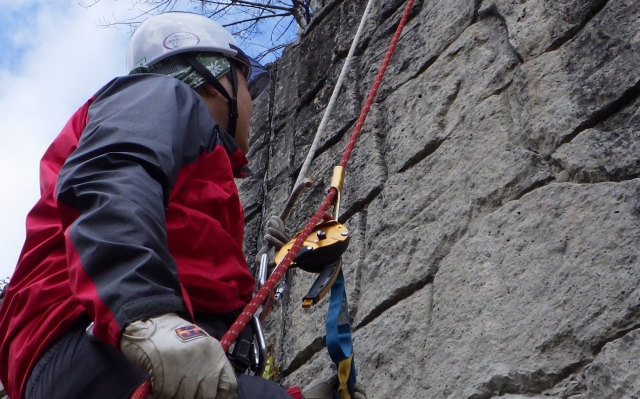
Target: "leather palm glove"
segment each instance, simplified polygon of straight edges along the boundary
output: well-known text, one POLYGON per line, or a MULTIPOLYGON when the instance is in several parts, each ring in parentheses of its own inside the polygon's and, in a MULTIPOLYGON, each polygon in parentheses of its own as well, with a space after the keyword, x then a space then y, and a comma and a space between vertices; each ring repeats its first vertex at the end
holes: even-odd
POLYGON ((237 395, 237 383, 233 368, 219 342, 197 326, 172 313, 133 322, 127 326, 121 339, 120 348, 129 361, 146 371, 150 377, 152 389, 151 397, 155 399, 173 398, 180 399, 235 399, 237 395))
MULTIPOLYGON (((313 382, 302 390, 303 399, 333 399, 333 394, 338 388, 339 384, 338 375, 333 376, 323 380, 313 382)), ((366 399, 366 394, 364 388, 361 384, 356 383, 354 386, 354 392, 351 396, 352 399, 366 399)))

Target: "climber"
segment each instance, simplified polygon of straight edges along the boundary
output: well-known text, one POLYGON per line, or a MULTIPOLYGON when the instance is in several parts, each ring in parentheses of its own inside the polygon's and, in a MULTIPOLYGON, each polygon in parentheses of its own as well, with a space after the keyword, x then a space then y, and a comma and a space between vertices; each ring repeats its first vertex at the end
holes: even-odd
MULTIPOLYGON (((245 55, 225 28, 197 14, 171 12, 148 18, 132 35, 127 56, 130 75, 116 78, 104 86, 72 116, 41 160, 41 197, 27 217, 27 237, 0 311, 0 378, 11 398, 130 398, 150 378, 153 398, 302 398, 299 388, 286 390, 271 381, 236 373, 218 341, 252 293, 254 283, 242 253, 243 215, 234 177, 246 177, 249 127, 255 79, 266 75, 265 69, 245 55)), ((309 398, 332 398, 330 379, 304 390, 309 398)), ((277 246, 287 240, 282 232, 271 232, 277 246)))

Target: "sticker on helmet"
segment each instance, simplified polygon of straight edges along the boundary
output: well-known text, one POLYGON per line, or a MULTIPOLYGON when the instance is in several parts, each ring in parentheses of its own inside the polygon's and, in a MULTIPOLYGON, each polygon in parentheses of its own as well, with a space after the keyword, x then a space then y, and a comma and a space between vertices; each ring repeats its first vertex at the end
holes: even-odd
POLYGON ((193 33, 189 32, 175 32, 166 37, 163 42, 163 47, 170 50, 179 48, 183 47, 199 45, 200 39, 198 36, 193 33))
POLYGON ((193 325, 186 326, 175 329, 176 334, 181 341, 186 342, 197 338, 202 337, 207 335, 202 329, 197 326, 193 325))

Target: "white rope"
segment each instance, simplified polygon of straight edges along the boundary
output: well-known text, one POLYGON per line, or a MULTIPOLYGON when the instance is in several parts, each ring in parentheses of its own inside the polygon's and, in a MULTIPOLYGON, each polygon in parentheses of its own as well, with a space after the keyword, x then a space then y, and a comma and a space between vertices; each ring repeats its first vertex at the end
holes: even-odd
MULTIPOLYGON (((309 151, 297 178, 284 210, 281 212, 280 217, 283 221, 287 218, 288 214, 301 192, 303 188, 311 185, 311 180, 305 177, 319 145, 319 139, 323 133, 330 115, 332 111, 352 60, 358 43, 362 34, 369 13, 375 0, 369 0, 363 14, 344 64, 331 97, 315 135, 309 151)), ((258 258, 262 260, 267 253, 272 247, 266 239, 262 247, 258 252, 258 258)))
POLYGON ((298 175, 294 188, 298 186, 306 177, 308 170, 317 150, 321 135, 323 134, 329 118, 334 106, 346 75, 353 58, 357 45, 363 32, 365 23, 371 8, 375 0, 369 0, 363 14, 357 31, 355 35, 350 49, 329 102, 323 116, 303 165, 298 175))

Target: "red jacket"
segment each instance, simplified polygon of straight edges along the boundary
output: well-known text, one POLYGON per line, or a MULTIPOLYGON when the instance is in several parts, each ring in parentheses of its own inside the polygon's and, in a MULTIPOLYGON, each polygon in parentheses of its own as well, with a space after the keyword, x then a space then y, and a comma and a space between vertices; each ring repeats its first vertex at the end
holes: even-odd
POLYGON ((165 312, 192 312, 225 313, 241 308, 250 298, 254 283, 242 253, 243 215, 234 178, 246 166, 246 159, 231 137, 219 128, 203 101, 192 89, 172 77, 148 74, 117 78, 108 84, 74 114, 43 156, 41 163, 41 198, 28 215, 26 241, 0 311, 0 378, 11 398, 22 398, 30 371, 40 357, 81 315, 86 314, 94 321, 94 336, 118 348, 122 330, 131 321, 165 312))

